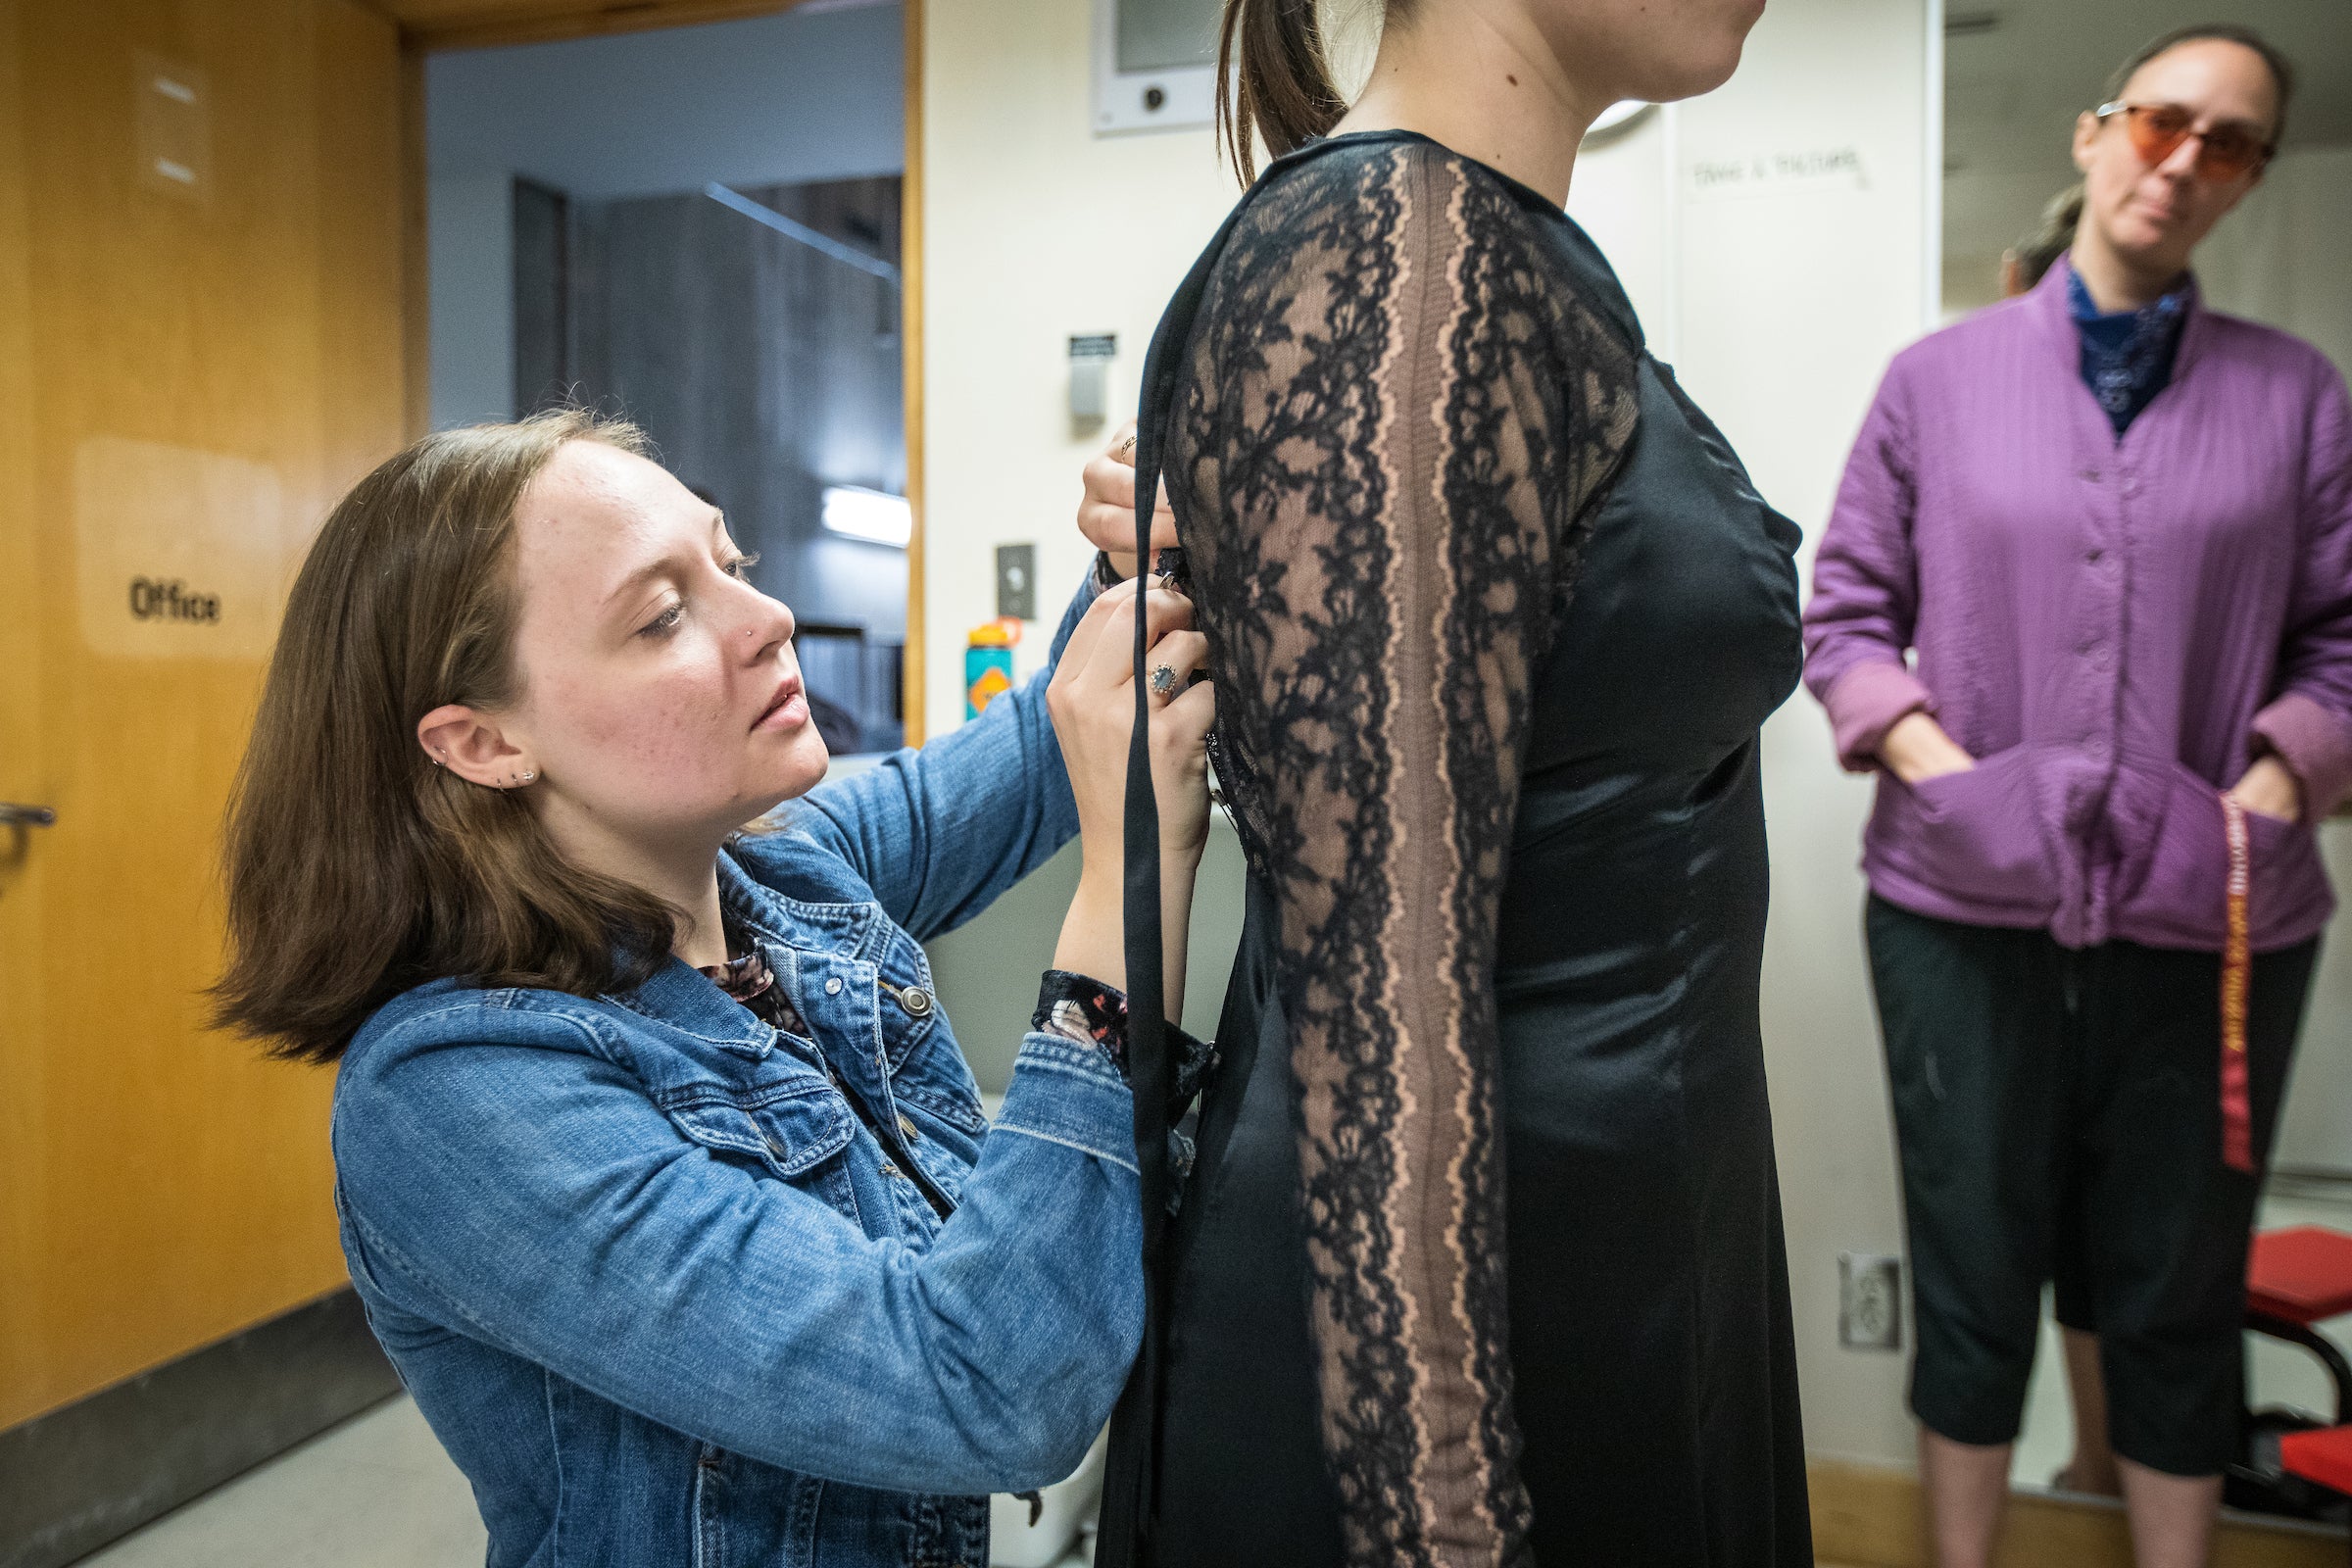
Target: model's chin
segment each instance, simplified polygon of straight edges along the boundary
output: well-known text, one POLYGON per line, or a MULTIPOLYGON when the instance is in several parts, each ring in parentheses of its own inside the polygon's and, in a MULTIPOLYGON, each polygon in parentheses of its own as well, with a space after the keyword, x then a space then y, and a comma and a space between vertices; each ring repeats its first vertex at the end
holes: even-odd
POLYGON ((1708 47, 1694 49, 1630 95, 1650 102, 1677 102, 1710 93, 1729 81, 1740 64, 1747 32, 1762 13, 1761 3, 1743 11, 1711 39, 1708 47))

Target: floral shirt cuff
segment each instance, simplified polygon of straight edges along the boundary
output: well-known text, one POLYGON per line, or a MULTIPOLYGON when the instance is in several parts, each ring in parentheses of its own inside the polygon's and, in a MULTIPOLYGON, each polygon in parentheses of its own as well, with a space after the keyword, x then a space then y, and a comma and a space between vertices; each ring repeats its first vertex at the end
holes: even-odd
MULTIPOLYGON (((1125 992, 1077 973, 1055 969, 1044 973, 1032 1031, 1101 1049, 1111 1059, 1122 1079, 1128 1079, 1128 1004, 1125 992)), ((1188 1104, 1219 1060, 1213 1045, 1199 1041, 1172 1023, 1164 1027, 1173 1063, 1172 1109, 1188 1104)))
MULTIPOLYGON (((1154 554, 1154 569, 1157 574, 1170 578, 1180 590, 1188 591, 1189 575, 1183 549, 1176 547, 1163 547, 1154 554)), ((1097 593, 1105 592, 1127 580, 1114 567, 1108 552, 1099 550, 1092 573, 1092 584, 1097 593)))
POLYGON ((1118 1067, 1122 1078, 1126 1078, 1127 1004, 1124 992, 1069 971, 1051 969, 1043 975, 1038 1004, 1031 1021, 1032 1030, 1081 1044, 1092 1044, 1104 1051, 1118 1067))

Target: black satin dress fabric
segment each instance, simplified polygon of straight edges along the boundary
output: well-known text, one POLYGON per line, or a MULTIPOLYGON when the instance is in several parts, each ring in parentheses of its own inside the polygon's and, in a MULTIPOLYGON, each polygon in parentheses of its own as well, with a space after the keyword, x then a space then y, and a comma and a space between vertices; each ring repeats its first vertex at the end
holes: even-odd
MULTIPOLYGON (((1547 1568, 1796 1568, 1812 1560, 1786 1261, 1758 1019, 1768 876, 1758 763, 1758 726, 1792 690, 1800 665, 1794 525, 1764 504, 1722 437, 1644 349, 1639 367, 1640 426, 1586 540, 1578 581, 1538 678, 1502 905, 1495 975, 1506 1137, 1508 1338, 1536 1560, 1547 1568)), ((1201 1104, 1198 1153, 1168 1244, 1155 1482, 1138 1559, 1158 1568, 1336 1568, 1346 1558, 1319 1429, 1298 1204, 1298 1137, 1277 985, 1273 893, 1254 873, 1241 953, 1216 1037, 1225 1064, 1201 1104)), ((1555 209, 1557 262, 1636 346, 1640 324, 1605 260, 1555 209)))

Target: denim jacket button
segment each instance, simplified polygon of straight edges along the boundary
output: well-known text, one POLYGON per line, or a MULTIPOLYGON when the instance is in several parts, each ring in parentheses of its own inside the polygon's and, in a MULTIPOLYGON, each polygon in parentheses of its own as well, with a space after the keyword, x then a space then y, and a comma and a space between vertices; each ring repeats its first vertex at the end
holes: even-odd
POLYGON ((920 1136, 918 1129, 905 1113, 901 1113, 898 1118, 900 1128, 906 1138, 910 1140, 918 1140, 920 1136))
POLYGON ((838 996, 843 988, 843 982, 837 977, 827 979, 824 988, 825 994, 829 996, 838 996))
POLYGON ((930 993, 922 986, 910 986, 897 992, 897 999, 904 1010, 911 1017, 921 1018, 930 1014, 935 1004, 930 993))
POLYGON ((772 1135, 764 1136, 764 1143, 768 1152, 779 1158, 785 1157, 787 1153, 786 1148, 781 1141, 772 1135))

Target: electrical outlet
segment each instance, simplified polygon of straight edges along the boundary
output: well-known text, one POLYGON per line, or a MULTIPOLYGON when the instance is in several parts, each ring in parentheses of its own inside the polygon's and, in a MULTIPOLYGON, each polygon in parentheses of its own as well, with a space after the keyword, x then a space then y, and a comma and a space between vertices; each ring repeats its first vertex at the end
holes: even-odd
POLYGON ((1840 1289, 1839 1341, 1841 1348, 1851 1349, 1898 1350, 1902 1345, 1901 1263, 1896 1256, 1841 1252, 1838 1256, 1840 1289))
POLYGON ((996 551, 997 590, 997 615, 1027 621, 1037 619, 1035 550, 1033 543, 1000 545, 996 551))

